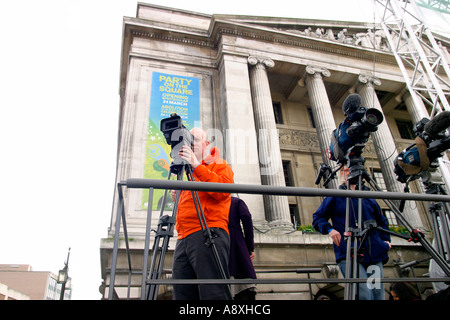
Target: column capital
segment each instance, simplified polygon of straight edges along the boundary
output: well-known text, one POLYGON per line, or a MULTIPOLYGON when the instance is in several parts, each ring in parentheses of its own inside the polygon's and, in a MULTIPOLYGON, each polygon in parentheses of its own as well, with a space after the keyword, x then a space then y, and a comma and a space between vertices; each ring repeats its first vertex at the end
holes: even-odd
POLYGON ((262 65, 267 68, 271 68, 275 66, 275 64, 273 60, 269 58, 263 57, 253 56, 249 56, 247 60, 248 62, 248 64, 255 66, 259 64, 262 65))
POLYGON ((375 87, 375 85, 381 85, 381 82, 379 78, 370 75, 364 74, 359 74, 358 78, 358 82, 361 84, 365 84, 368 86, 375 87))
POLYGON ((319 67, 308 65, 306 67, 305 74, 310 75, 319 75, 325 77, 330 77, 331 73, 330 72, 327 68, 319 67))

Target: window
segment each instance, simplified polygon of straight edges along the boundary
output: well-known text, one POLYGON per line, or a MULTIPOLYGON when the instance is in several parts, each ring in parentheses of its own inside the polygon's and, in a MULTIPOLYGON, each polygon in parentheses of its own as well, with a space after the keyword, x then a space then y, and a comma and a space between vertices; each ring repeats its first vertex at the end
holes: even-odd
POLYGON ((382 191, 387 191, 386 185, 383 177, 382 172, 376 169, 372 169, 372 174, 373 178, 378 186, 382 191))
POLYGON ((295 229, 297 229, 301 224, 300 218, 299 215, 298 205, 296 204, 289 204, 289 209, 290 213, 291 221, 295 229))
POLYGON ((58 288, 58 284, 55 278, 49 277, 48 286, 46 293, 45 301, 46 300, 55 300, 59 298, 59 296, 57 295, 59 291, 58 288))
POLYGON ((391 210, 384 209, 382 211, 385 217, 387 218, 389 226, 392 226, 397 227, 398 225, 397 219, 396 218, 394 214, 391 210))
POLYGON ((286 186, 294 186, 293 181, 292 173, 291 168, 291 163, 292 162, 283 160, 282 162, 283 170, 285 181, 286 186))
MULTIPOLYGON (((381 190, 387 192, 387 190, 385 182, 381 171, 377 169, 372 169, 372 174, 373 178, 378 186, 381 190)), ((387 219, 390 226, 398 226, 398 223, 394 213, 390 210, 386 209, 382 209, 382 212, 387 219)))
POLYGON ((278 124, 282 124, 284 123, 283 120, 281 107, 281 103, 279 102, 272 102, 273 106, 273 109, 275 118, 275 122, 278 124))
POLYGON ((408 139, 413 140, 415 139, 415 135, 413 130, 413 126, 412 122, 403 120, 395 120, 401 137, 403 139, 408 139))

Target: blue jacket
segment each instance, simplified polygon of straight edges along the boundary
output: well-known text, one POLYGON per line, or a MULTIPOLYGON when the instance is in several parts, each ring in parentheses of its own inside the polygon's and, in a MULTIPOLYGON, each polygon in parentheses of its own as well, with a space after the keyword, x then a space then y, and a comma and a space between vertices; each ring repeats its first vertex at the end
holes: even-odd
MULTIPOLYGON (((331 229, 334 229, 341 233, 342 236, 340 246, 337 246, 333 243, 336 260, 338 262, 346 258, 346 253, 347 245, 343 235, 345 230, 346 198, 342 197, 326 197, 318 209, 313 215, 313 228, 323 234, 328 234, 331 229), (331 218, 331 225, 329 221, 331 218)), ((385 241, 390 241, 390 235, 376 229, 372 229, 363 245, 362 252, 363 256, 358 260, 364 264, 371 264, 379 262, 386 263, 389 258, 388 256, 389 246, 385 241)), ((364 226, 364 221, 371 220, 375 220, 378 226, 388 230, 388 221, 381 212, 382 211, 374 199, 362 198, 362 218, 363 222, 362 226, 364 226)), ((355 228, 356 226, 355 221, 358 220, 358 198, 351 198, 350 219, 350 227, 355 228)))

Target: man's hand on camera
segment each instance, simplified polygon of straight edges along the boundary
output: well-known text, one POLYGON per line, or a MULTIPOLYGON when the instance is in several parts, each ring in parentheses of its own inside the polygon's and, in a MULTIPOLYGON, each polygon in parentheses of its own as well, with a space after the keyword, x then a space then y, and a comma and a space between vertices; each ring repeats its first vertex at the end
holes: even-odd
POLYGON ((192 149, 187 146, 183 146, 183 147, 179 152, 179 154, 180 158, 181 158, 191 165, 194 170, 200 163, 196 157, 192 149))

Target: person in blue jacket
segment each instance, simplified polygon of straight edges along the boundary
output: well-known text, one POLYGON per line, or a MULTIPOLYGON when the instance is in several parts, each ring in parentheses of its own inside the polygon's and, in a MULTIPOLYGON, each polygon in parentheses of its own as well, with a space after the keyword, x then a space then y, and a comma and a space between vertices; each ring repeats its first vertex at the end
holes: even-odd
MULTIPOLYGON (((327 234, 332 238, 336 261, 345 278, 347 244, 344 238, 346 211, 346 197, 326 197, 313 216, 313 226, 315 230, 323 234, 327 234)), ((389 259, 388 252, 391 247, 389 234, 376 229, 370 229, 367 237, 360 249, 358 276, 360 278, 378 277, 383 278, 383 266, 389 259)), ((380 207, 374 199, 362 198, 362 228, 364 225, 364 221, 375 220, 376 224, 384 229, 388 230, 388 222, 382 213, 380 207)), ((383 283, 380 281, 367 281, 369 282, 359 284, 358 296, 359 300, 384 300, 385 296, 383 283)), ((350 205, 350 227, 355 228, 358 220, 358 198, 351 198, 350 205)), ((338 188, 343 189, 347 189, 345 182, 338 188)), ((351 189, 355 189, 356 185, 350 185, 351 189)), ((348 174, 348 169, 345 169, 344 173, 348 174)))

